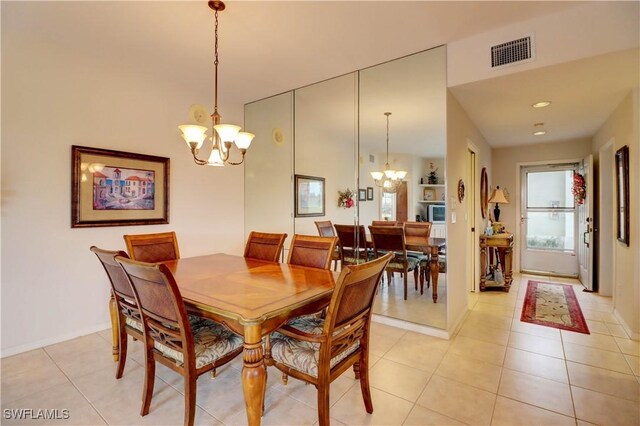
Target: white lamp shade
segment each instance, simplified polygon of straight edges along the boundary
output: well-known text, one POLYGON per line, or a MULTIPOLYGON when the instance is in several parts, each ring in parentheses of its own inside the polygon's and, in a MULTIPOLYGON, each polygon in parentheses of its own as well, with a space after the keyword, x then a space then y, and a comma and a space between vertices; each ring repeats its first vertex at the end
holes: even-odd
POLYGON ((401 180, 405 178, 407 174, 407 171, 397 171, 396 173, 396 177, 401 180))
POLYGON ((383 173, 381 172, 370 172, 371 175, 373 179, 377 181, 382 179, 383 175, 383 173))
POLYGON ((384 173, 386 177, 391 179, 395 179, 396 174, 395 170, 388 169, 384 171, 384 173))
POLYGON ((206 132, 207 128, 203 126, 193 125, 180 125, 179 128, 182 132, 182 136, 185 141, 188 145, 195 142, 197 144, 195 149, 200 149, 206 137, 206 132))
POLYGON ((387 189, 392 187, 392 185, 391 181, 387 180, 385 180, 383 184, 383 188, 387 188, 387 189))
POLYGON ((240 149, 248 149, 251 144, 252 140, 255 136, 254 134, 246 132, 239 132, 236 137, 235 142, 236 146, 240 149))
POLYGON ((211 152, 210 156, 208 160, 207 165, 214 166, 224 166, 224 162, 221 157, 220 152, 217 148, 214 148, 211 152))
POLYGON ((220 138, 224 142, 234 142, 238 133, 241 128, 240 126, 225 124, 221 124, 213 126, 216 132, 217 132, 220 138))

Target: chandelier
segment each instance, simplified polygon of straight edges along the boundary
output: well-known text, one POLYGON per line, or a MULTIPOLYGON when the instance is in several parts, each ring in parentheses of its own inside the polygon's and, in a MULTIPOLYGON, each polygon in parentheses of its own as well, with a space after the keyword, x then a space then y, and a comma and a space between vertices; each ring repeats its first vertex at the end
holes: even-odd
POLYGON ((241 127, 236 125, 220 123, 221 116, 218 111, 218 14, 225 9, 225 4, 221 1, 213 0, 208 2, 208 6, 215 11, 215 35, 214 84, 214 111, 211 115, 212 125, 212 148, 208 160, 202 160, 197 157, 199 151, 207 137, 207 127, 198 125, 188 124, 178 126, 182 133, 182 137, 189 146, 194 159, 195 163, 199 165, 222 166, 226 164, 233 165, 239 165, 243 163, 246 152, 250 145, 255 134, 244 132, 240 132, 241 127), (229 161, 230 152, 231 146, 235 143, 241 154, 241 159, 238 163, 229 161))
POLYGON ((404 178, 407 174, 407 171, 397 171, 390 168, 389 161, 389 116, 393 113, 389 112, 385 112, 387 124, 386 133, 386 162, 383 171, 370 172, 376 186, 383 188, 384 191, 389 192, 395 192, 402 183, 404 178))

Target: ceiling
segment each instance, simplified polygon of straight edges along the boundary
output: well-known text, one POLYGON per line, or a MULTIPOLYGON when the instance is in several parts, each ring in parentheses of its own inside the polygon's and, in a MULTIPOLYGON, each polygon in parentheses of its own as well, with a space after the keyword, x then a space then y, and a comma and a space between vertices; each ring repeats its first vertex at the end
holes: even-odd
MULTIPOLYGON (((495 1, 389 1, 359 1, 227 1, 227 9, 220 15, 220 107, 226 121, 242 122, 243 104, 423 50, 466 38, 499 27, 580 6, 581 2, 495 1)), ((106 66, 134 69, 165 80, 161 84, 204 94, 193 103, 212 104, 213 14, 204 1, 85 2, 2 2, 2 37, 14 30, 20 37, 31 38, 38 43, 48 43, 51 49, 66 49, 65 54, 76 54, 94 58, 97 50, 106 66), (24 28, 38 28, 34 32, 25 34, 24 28)), ((625 70, 638 68, 618 66, 618 61, 633 62, 632 56, 621 54, 610 58, 598 58, 468 84, 452 88, 453 92, 491 145, 500 146, 570 138, 591 134, 621 99, 632 78, 625 70), (530 136, 532 123, 543 120, 549 134, 539 140, 530 136), (554 101, 550 108, 532 113, 529 105, 542 98, 554 101)), ((379 114, 382 127, 385 118, 379 114)))
POLYGON ((534 143, 560 141, 592 136, 621 102, 630 89, 638 86, 639 75, 639 52, 637 48, 517 73, 449 88, 485 138, 494 147, 514 146, 534 143), (552 101, 551 105, 544 108, 534 108, 530 105, 540 101, 552 101), (534 131, 545 130, 546 135, 534 136, 534 131), (544 125, 534 126, 536 122, 544 125))

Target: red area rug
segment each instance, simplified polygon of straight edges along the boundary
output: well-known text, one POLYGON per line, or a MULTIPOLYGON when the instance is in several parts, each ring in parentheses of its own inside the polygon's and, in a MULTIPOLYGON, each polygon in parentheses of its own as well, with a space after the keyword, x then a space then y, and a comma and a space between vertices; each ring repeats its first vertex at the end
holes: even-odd
POLYGON ((587 334, 590 334, 589 330, 579 305, 578 301, 571 285, 536 281, 529 280, 521 316, 521 321, 566 330, 587 334))

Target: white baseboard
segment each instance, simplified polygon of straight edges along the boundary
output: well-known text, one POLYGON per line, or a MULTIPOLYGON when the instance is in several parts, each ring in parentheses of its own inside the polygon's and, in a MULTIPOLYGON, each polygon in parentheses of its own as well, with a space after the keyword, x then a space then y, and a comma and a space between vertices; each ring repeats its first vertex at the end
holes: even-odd
POLYGON ((445 330, 431 327, 384 316, 374 314, 372 317, 372 321, 378 323, 395 327, 427 335, 449 340, 451 335, 445 330))
POLYGON ((640 340, 640 333, 636 332, 633 332, 629 326, 618 312, 617 309, 614 309, 613 313, 616 318, 619 322, 627 334, 632 340, 636 340, 636 341, 640 340))
POLYGON ((469 309, 465 309, 453 323, 453 324, 450 328, 449 326, 448 334, 451 336, 455 336, 459 330, 461 328, 464 321, 467 317, 470 311, 469 309))
POLYGON ((51 345, 69 340, 104 330, 111 327, 111 322, 105 323, 77 330, 71 333, 45 339, 23 345, 11 347, 6 349, 2 349, 0 357, 3 358, 21 353, 51 345))

